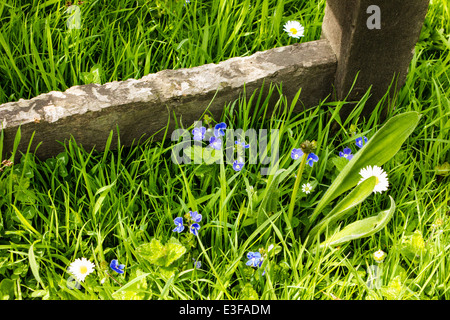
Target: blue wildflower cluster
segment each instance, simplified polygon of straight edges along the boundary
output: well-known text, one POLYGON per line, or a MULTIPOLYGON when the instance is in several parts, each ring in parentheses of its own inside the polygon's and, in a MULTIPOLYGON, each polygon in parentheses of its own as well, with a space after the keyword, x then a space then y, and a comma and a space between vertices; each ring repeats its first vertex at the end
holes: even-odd
MULTIPOLYGON (((339 156, 343 158, 345 158, 350 161, 353 158, 352 149, 348 147, 346 147, 343 149, 344 150, 339 152, 339 156)), ((355 143, 355 144, 358 148, 362 148, 368 141, 368 138, 364 136, 362 137, 360 137, 356 138, 355 143)))
MULTIPOLYGON (((212 130, 205 127, 197 127, 192 130, 193 140, 198 141, 202 141, 206 138, 209 143, 208 147, 217 150, 222 150, 223 144, 223 138, 221 138, 225 136, 225 131, 227 128, 227 123, 221 122, 216 124, 212 130), (213 135, 208 138, 206 137, 208 131, 212 131, 213 135)), ((233 161, 232 168, 236 171, 241 171, 245 164, 244 157, 244 150, 250 147, 250 145, 245 143, 238 139, 235 143, 235 149, 237 153, 237 160, 233 161)), ((209 123, 209 118, 207 118, 205 122, 209 123)))
MULTIPOLYGON (((304 154, 303 150, 300 148, 296 149, 295 147, 291 152, 291 157, 293 160, 297 160, 301 158, 304 154)), ((311 153, 308 154, 307 159, 307 164, 311 167, 313 167, 313 163, 318 161, 319 159, 319 157, 315 154, 311 152, 311 153)))
MULTIPOLYGON (((189 231, 194 235, 197 236, 200 228, 199 222, 202 220, 202 215, 200 214, 196 211, 189 211, 188 222, 189 231)), ((177 232, 180 233, 184 230, 185 226, 184 227, 183 217, 177 217, 173 220, 176 226, 173 230, 173 232, 177 232)))
POLYGON ((246 263, 247 266, 256 267, 258 268, 261 267, 263 260, 263 258, 260 252, 248 252, 247 257, 247 259, 249 259, 246 263))

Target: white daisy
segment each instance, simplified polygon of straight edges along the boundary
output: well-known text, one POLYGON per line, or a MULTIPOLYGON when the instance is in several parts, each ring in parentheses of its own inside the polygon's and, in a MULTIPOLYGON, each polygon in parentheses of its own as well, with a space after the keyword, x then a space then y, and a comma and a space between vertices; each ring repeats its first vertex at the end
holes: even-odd
POLYGON ((303 36, 304 34, 304 28, 299 22, 295 21, 288 21, 284 26, 284 31, 288 33, 289 36, 295 38, 299 38, 303 36))
POLYGON ((374 252, 373 256, 376 262, 379 263, 383 262, 386 256, 386 253, 384 251, 380 250, 379 250, 375 252, 374 252))
POLYGON ((68 271, 74 275, 78 281, 82 282, 85 280, 86 276, 93 272, 95 267, 94 263, 91 262, 84 257, 80 259, 79 258, 70 264, 69 269, 68 271))
POLYGON ((310 183, 305 183, 307 184, 303 184, 302 187, 302 191, 306 193, 307 194, 308 194, 312 191, 312 187, 310 183))
POLYGON ((381 167, 375 166, 368 166, 365 168, 361 169, 359 173, 362 177, 358 184, 367 179, 373 176, 377 177, 376 178, 376 184, 374 188, 373 192, 377 192, 382 193, 382 192, 387 190, 389 185, 387 174, 381 167))

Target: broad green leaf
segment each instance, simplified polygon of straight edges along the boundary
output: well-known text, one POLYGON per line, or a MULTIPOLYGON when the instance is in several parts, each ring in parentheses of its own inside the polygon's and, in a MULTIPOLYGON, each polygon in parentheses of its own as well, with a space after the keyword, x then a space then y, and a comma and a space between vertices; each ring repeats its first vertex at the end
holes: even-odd
POLYGON ((416 259, 414 258, 419 258, 425 254, 427 250, 426 245, 420 230, 416 230, 412 235, 408 235, 403 237, 401 242, 400 253, 412 261, 416 259))
POLYGON ((378 215, 363 219, 350 224, 340 231, 333 235, 323 243, 322 242, 321 247, 330 246, 336 246, 352 240, 367 237, 372 235, 384 228, 392 217, 395 210, 395 203, 393 198, 390 195, 391 205, 389 209, 381 212, 378 215))
POLYGON ((178 243, 167 243, 165 247, 167 252, 164 266, 167 267, 180 258, 186 252, 186 248, 182 245, 178 243))
POLYGON ((359 171, 366 166, 381 166, 393 157, 398 151, 404 142, 413 131, 417 125, 421 115, 417 112, 406 112, 389 119, 354 156, 343 169, 325 193, 316 207, 309 219, 311 224, 324 208, 328 204, 337 197, 357 184, 360 179, 359 171))
POLYGON ((69 156, 68 156, 67 152, 63 152, 61 153, 60 153, 55 157, 57 162, 58 162, 65 166, 67 165, 69 160, 69 156))
POLYGON ((314 238, 324 230, 331 224, 335 223, 337 220, 342 219, 347 215, 349 211, 366 199, 372 193, 374 188, 376 184, 376 177, 370 177, 359 184, 342 200, 309 232, 309 245, 314 239, 314 238))
POLYGON ((215 163, 216 163, 221 160, 223 155, 223 151, 221 150, 217 150, 213 148, 209 147, 205 147, 207 148, 203 148, 203 158, 204 162, 208 165, 215 163))
POLYGON ((14 291, 15 281, 8 279, 4 278, 0 283, 0 299, 3 300, 13 300, 15 296, 14 291))
POLYGON ((153 238, 149 243, 145 243, 139 246, 137 249, 138 254, 142 257, 147 260, 151 263, 163 267, 167 267, 177 260, 186 252, 186 248, 178 242, 175 238, 171 238, 166 245, 162 245, 159 240, 153 238))
POLYGON ((137 247, 137 252, 139 255, 153 264, 161 264, 159 260, 164 258, 165 253, 164 251, 164 247, 160 242, 160 241, 156 239, 152 239, 149 243, 144 243, 137 247))
POLYGON ((203 147, 195 145, 183 149, 184 155, 188 157, 196 164, 200 164, 205 163, 203 164, 210 165, 218 162, 221 160, 223 151, 221 150, 217 150, 213 148, 209 147, 203 147))

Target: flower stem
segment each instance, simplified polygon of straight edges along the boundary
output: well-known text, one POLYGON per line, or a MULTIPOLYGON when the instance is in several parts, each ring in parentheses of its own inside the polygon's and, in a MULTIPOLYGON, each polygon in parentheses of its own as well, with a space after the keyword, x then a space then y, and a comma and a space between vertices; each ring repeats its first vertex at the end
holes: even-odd
POLYGON ((307 153, 304 153, 301 160, 297 173, 297 176, 295 181, 293 190, 289 207, 288 212, 288 218, 290 222, 292 222, 293 214, 293 212, 295 204, 296 197, 304 169, 308 155, 307 153))
POLYGON ((114 278, 116 277, 114 277, 107 272, 105 272, 107 276, 108 276, 120 286, 122 286, 122 285, 119 281, 114 278))

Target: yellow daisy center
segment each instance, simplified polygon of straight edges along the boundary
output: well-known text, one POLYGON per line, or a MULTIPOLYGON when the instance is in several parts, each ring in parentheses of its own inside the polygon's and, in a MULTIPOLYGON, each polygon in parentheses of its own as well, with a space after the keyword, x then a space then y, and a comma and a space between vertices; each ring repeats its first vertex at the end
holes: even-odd
POLYGON ((376 184, 377 186, 380 181, 379 178, 375 176, 376 180, 376 184))
POLYGON ((81 274, 83 274, 87 273, 88 270, 86 266, 80 266, 79 270, 81 274))
POLYGON ((298 32, 296 28, 292 28, 291 27, 290 32, 295 35, 296 33, 297 35, 297 31, 298 32))

